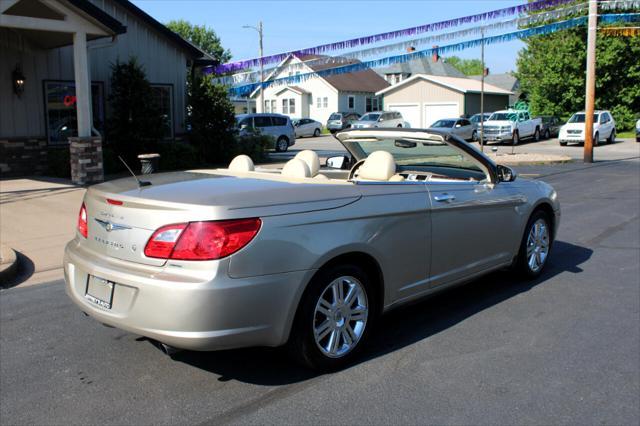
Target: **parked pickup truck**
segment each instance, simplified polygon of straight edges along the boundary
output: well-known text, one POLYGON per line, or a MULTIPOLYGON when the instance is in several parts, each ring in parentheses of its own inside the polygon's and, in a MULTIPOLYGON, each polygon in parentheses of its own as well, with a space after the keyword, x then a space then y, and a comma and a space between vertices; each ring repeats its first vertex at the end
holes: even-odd
POLYGON ((532 138, 537 142, 540 138, 542 123, 540 118, 531 118, 527 111, 513 110, 495 111, 484 124, 484 140, 487 142, 508 142, 517 145, 521 139, 532 138))

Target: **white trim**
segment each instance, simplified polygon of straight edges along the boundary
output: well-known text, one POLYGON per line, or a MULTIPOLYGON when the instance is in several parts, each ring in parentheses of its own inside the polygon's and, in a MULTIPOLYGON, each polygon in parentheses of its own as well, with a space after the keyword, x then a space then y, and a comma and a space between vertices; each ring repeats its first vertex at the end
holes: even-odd
MULTIPOLYGON (((417 103, 396 103, 398 102, 390 104, 387 106, 390 108, 393 106, 398 106, 402 107, 409 106, 416 106, 420 107, 420 103, 416 102, 417 103)), ((385 107, 385 111, 393 111, 391 110, 386 108, 386 105, 385 107)))
MULTIPOLYGON (((453 90, 464 94, 469 93, 480 93, 480 90, 474 90, 464 89, 446 82, 440 81, 437 77, 424 74, 417 74, 396 84, 386 88, 380 91, 376 92, 376 96, 379 96, 407 85, 418 79, 424 80, 453 90)), ((513 93, 485 83, 485 94, 508 95, 513 95, 513 93), (495 89, 491 88, 495 87, 495 89)), ((477 83, 478 80, 468 79, 477 83)), ((450 77, 453 78, 460 78, 458 77, 450 77)))

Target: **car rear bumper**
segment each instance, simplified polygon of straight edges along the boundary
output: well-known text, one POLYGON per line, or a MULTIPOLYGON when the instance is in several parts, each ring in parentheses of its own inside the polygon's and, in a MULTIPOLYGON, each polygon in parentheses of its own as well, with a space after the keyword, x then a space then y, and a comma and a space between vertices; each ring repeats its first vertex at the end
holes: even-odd
POLYGON ((160 268, 147 267, 100 256, 83 248, 74 240, 67 245, 64 258, 65 288, 69 297, 81 310, 102 323, 153 339, 178 348, 193 350, 213 350, 255 346, 278 346, 286 342, 304 282, 311 271, 301 271, 239 279, 230 278, 227 273, 229 260, 206 262, 212 266, 196 271, 168 271, 166 267, 160 268), (95 276, 114 283, 111 309, 106 309, 86 298, 89 276, 95 276))

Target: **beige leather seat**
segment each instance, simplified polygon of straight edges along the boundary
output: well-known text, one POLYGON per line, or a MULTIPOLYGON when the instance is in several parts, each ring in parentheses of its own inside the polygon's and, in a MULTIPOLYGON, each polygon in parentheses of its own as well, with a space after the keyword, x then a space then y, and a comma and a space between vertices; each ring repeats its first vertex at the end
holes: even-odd
POLYGON ((228 167, 229 171, 241 172, 250 172, 255 170, 254 164, 252 160, 249 156, 245 155, 237 155, 231 162, 228 167))
POLYGON ((311 175, 310 170, 306 162, 296 158, 288 161, 283 168, 281 174, 283 176, 293 178, 309 178, 311 175))
POLYGON ((318 174, 320 167, 320 161, 318 156, 316 152, 309 150, 303 150, 297 154, 294 158, 301 160, 305 162, 309 168, 310 172, 310 177, 314 177, 318 174))
POLYGON ((396 164, 392 155, 385 151, 373 151, 366 159, 359 169, 358 172, 357 180, 368 181, 400 181, 401 176, 396 177, 396 164))

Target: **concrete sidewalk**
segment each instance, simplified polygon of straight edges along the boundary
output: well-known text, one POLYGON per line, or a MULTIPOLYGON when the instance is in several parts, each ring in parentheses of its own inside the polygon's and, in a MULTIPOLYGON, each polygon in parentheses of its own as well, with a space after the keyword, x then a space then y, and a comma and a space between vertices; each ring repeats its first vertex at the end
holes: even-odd
POLYGON ((0 180, 0 243, 17 251, 20 269, 18 273, 17 281, 21 286, 51 281, 63 277, 62 264, 64 245, 74 237, 77 216, 85 188, 72 185, 69 180, 41 177, 4 180, 0 180))

